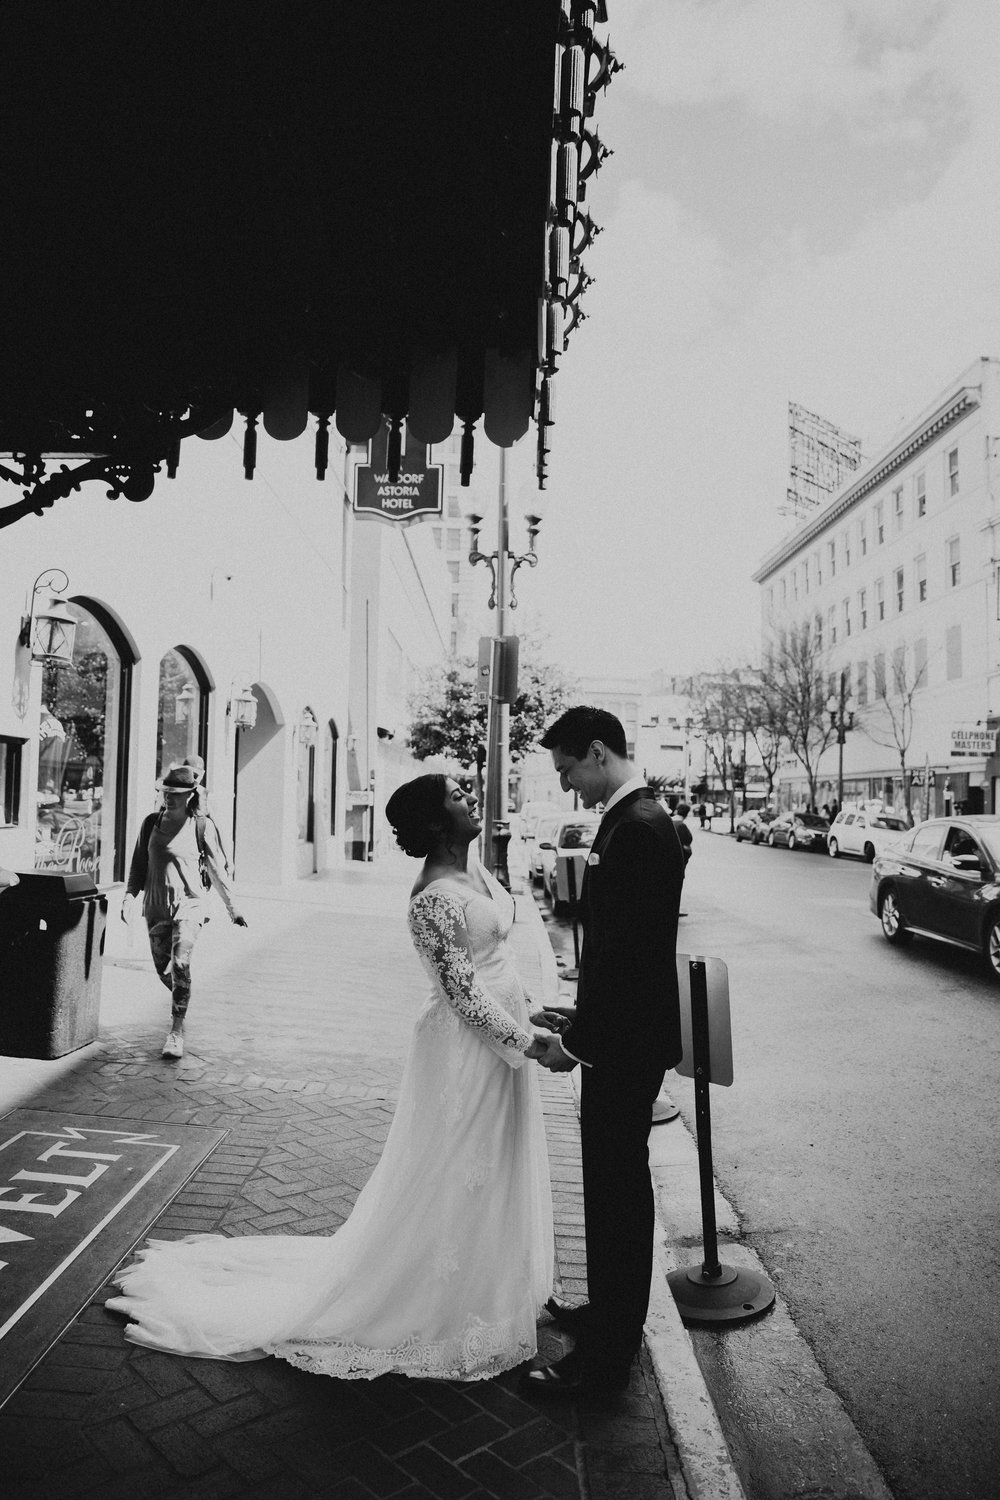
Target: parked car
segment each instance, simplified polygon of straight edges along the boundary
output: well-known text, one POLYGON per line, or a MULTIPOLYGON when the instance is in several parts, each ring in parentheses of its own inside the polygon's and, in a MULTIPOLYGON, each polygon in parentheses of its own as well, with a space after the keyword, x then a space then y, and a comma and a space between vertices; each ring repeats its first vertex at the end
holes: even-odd
POLYGON ((737 843, 747 838, 753 845, 765 841, 768 826, 779 816, 774 809, 760 809, 748 810, 740 815, 735 824, 735 836, 737 843))
POLYGON ((889 943, 902 944, 916 934, 982 954, 995 978, 1000 979, 1000 816, 974 815, 965 817, 933 819, 920 824, 874 859, 869 905, 889 943))
POLYGON ((772 821, 767 831, 767 843, 772 847, 781 844, 792 850, 799 848, 816 851, 825 849, 829 824, 828 819, 820 814, 794 811, 783 813, 772 821))
POLYGON ((552 817, 564 810, 551 801, 528 800, 522 807, 519 814, 518 831, 522 839, 527 839, 534 836, 540 817, 552 817))
POLYGON ((539 815, 534 821, 530 832, 525 833, 525 845, 530 881, 533 886, 542 883, 542 852, 540 846, 542 842, 552 842, 561 819, 566 815, 558 809, 554 809, 550 812, 539 815))
POLYGON ((569 903, 570 895, 566 865, 569 859, 574 860, 577 895, 581 888, 585 858, 592 844, 600 822, 600 817, 577 813, 563 818, 558 824, 551 840, 545 840, 540 845, 542 869, 542 884, 556 914, 564 910, 569 903))
POLYGON ((841 853, 860 855, 870 862, 909 830, 910 825, 900 816, 871 809, 847 808, 838 813, 829 831, 827 845, 830 856, 836 859, 841 853))

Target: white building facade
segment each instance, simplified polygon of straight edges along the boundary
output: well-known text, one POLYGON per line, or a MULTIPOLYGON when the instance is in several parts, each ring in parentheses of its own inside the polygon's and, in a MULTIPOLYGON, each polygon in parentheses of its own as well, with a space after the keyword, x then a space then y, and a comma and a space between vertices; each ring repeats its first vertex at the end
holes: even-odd
MULTIPOLYGON (((844 801, 878 799, 899 809, 908 803, 916 817, 954 809, 1000 811, 996 743, 1000 717, 1000 505, 997 460, 1000 437, 1000 361, 986 357, 977 360, 819 512, 805 522, 769 554, 753 577, 760 584, 763 645, 783 632, 808 626, 821 650, 832 688, 839 694, 841 673, 855 712, 855 727, 846 734, 843 750, 844 801)), ((787 759, 779 774, 781 803, 803 805, 808 797, 805 773, 798 763, 787 759)), ((835 740, 821 761, 817 803, 832 801, 838 786, 838 746, 835 740)))
POLYGON ((141 818, 156 805, 156 781, 171 764, 196 754, 204 760, 210 807, 234 855, 239 882, 275 884, 374 853, 378 809, 398 781, 423 769, 403 751, 405 702, 421 670, 447 655, 450 581, 428 524, 402 529, 353 515, 347 495, 350 464, 343 452, 322 484, 311 478, 300 444, 260 442, 255 478, 244 479, 239 441, 231 435, 214 442, 188 441, 175 479, 160 478, 146 503, 109 502, 102 487, 94 484, 5 530, 0 640, 6 640, 6 685, 0 699, 0 866, 91 874, 100 888, 120 890, 141 818), (68 577, 62 592, 77 623, 72 666, 45 666, 17 643, 24 613, 46 608, 47 591, 32 596, 33 582, 56 568, 68 577))

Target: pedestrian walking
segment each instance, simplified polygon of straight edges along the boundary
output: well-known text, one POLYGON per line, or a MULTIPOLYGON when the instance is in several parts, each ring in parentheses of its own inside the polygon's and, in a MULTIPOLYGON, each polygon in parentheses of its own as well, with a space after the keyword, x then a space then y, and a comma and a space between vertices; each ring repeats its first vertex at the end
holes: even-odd
POLYGON ((184 1050, 184 1030, 191 994, 191 956, 197 937, 211 914, 207 897, 211 887, 218 891, 234 925, 245 927, 247 923, 234 904, 226 857, 215 821, 199 809, 199 769, 185 764, 172 767, 161 781, 164 807, 144 818, 134 850, 121 915, 124 922, 130 922, 136 896, 143 892, 143 908, 154 965, 161 982, 171 991, 171 1021, 161 1054, 167 1059, 180 1059, 184 1050))
POLYGON ((603 803, 604 813, 587 860, 580 898, 584 933, 576 1005, 561 1032, 546 1043, 541 1065, 560 1072, 582 1064, 581 1113, 586 1246, 589 1304, 574 1309, 552 1299, 549 1308, 558 1323, 576 1335, 575 1348, 555 1364, 527 1372, 527 1385, 542 1395, 570 1391, 615 1392, 627 1387, 631 1364, 641 1345, 652 1274, 654 1207, 647 1152, 651 1110, 666 1071, 682 1054, 676 954, 677 923, 685 861, 674 823, 630 761, 623 726, 613 714, 582 705, 567 711, 548 728, 540 743, 550 751, 564 791, 574 791, 587 810, 603 803))
POLYGON ((693 850, 693 837, 686 821, 690 811, 690 805, 683 801, 679 801, 672 813, 673 822, 681 844, 685 863, 685 867, 691 858, 693 850))
POLYGON ((117 1278, 124 1294, 105 1305, 130 1317, 127 1339, 167 1352, 238 1361, 275 1355, 301 1368, 341 1379, 374 1379, 389 1372, 443 1382, 488 1379, 529 1360, 537 1350, 537 1319, 553 1287, 552 1207, 538 1073, 524 1061, 543 1055, 548 1041, 529 1030, 528 1002, 507 948, 515 907, 509 893, 469 855, 481 829, 474 798, 449 777, 425 774, 397 789, 385 809, 402 851, 424 862, 409 901, 408 926, 430 986, 418 1015, 393 1120, 382 1155, 343 1226, 331 1235, 191 1236, 180 1242, 154 1242, 117 1278))

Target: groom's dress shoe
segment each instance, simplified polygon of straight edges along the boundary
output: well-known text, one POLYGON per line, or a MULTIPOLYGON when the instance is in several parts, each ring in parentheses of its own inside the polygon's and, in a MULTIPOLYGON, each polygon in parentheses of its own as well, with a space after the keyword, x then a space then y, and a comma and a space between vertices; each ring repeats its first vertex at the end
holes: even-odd
POLYGON ((552 1364, 526 1370, 524 1377, 524 1386, 527 1391, 544 1396, 570 1395, 580 1390, 582 1381, 582 1367, 579 1357, 574 1351, 552 1364))
POLYGON ((616 1378, 608 1373, 588 1368, 574 1350, 551 1365, 527 1370, 524 1376, 525 1392, 546 1398, 585 1395, 604 1399, 612 1397, 626 1390, 629 1382, 628 1373, 616 1378))
POLYGON ((573 1334, 579 1334, 591 1317, 590 1305, 586 1303, 575 1306, 563 1302, 554 1296, 546 1301, 545 1306, 556 1325, 564 1331, 573 1334))

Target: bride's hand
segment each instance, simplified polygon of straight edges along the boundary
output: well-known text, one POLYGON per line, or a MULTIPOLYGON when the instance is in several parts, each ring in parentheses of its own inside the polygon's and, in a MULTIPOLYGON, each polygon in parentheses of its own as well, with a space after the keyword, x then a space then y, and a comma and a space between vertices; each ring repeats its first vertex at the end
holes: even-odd
POLYGON ((540 1037, 536 1034, 524 1054, 527 1059, 536 1060, 545 1055, 547 1050, 544 1038, 540 1037))

